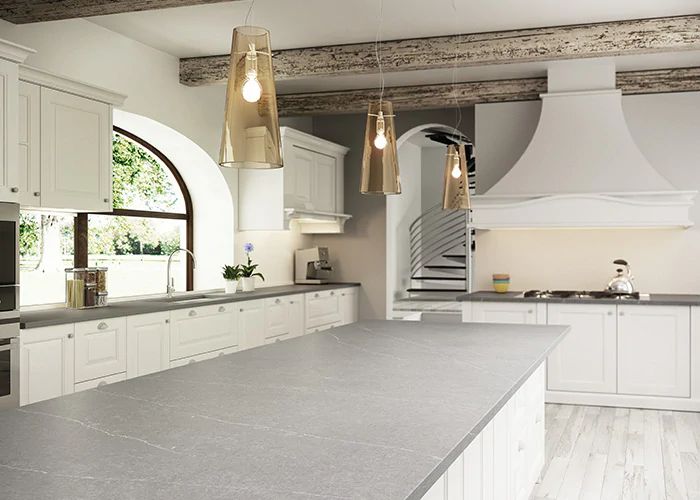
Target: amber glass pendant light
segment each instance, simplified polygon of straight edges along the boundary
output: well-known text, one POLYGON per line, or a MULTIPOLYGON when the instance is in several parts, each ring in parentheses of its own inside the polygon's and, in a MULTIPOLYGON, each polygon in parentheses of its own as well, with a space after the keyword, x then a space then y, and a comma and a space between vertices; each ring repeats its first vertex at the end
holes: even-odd
POLYGON ((443 210, 467 210, 471 209, 468 174, 468 164, 466 154, 466 148, 464 144, 460 145, 450 144, 447 150, 444 178, 443 210))
POLYGON ((283 166, 275 86, 271 55, 270 35, 266 29, 247 25, 234 28, 226 99, 225 116, 219 162, 222 167, 251 168, 278 168, 283 166))
POLYGON ((375 46, 375 53, 379 69, 381 86, 379 100, 369 104, 365 133, 360 190, 362 194, 376 194, 385 195, 401 193, 393 110, 392 103, 383 99, 384 87, 384 80, 379 52, 381 25, 383 14, 383 4, 380 0, 380 23, 375 46))

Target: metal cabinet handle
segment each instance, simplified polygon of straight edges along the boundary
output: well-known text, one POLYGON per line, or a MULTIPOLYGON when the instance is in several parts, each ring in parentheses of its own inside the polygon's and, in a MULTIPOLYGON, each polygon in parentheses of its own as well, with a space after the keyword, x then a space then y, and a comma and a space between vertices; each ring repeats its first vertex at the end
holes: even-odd
POLYGON ((223 306, 220 306, 218 309, 219 312, 225 312, 226 310, 227 309, 223 306))
POLYGON ((168 320, 167 318, 165 321, 165 324, 169 324, 170 322, 169 318, 168 320))
POLYGON ((103 380, 101 381, 97 384, 97 387, 101 387, 108 384, 107 383, 107 382, 103 380))
POLYGON ((620 311, 619 314, 619 316, 623 316, 626 314, 622 311, 620 311))
POLYGON ((13 193, 17 193, 19 192, 19 188, 17 187, 13 187, 9 190, 13 193))
POLYGON ((291 301, 290 299, 289 304, 294 304, 295 303, 292 299, 291 301))
POLYGON ((319 296, 319 293, 315 293, 314 296, 315 298, 319 298, 320 294, 319 296))
POLYGON ((73 333, 69 333, 67 336, 68 339, 70 339, 74 338, 74 334, 73 333))
POLYGON ((533 310, 531 309, 530 309, 526 312, 529 314, 533 314, 533 310))
POLYGON ((612 311, 608 311, 607 314, 608 316, 612 316, 613 314, 613 312, 612 311))
POLYGON ((282 339, 278 338, 274 341, 276 342, 280 342, 281 340, 282 339))
POLYGON ((240 312, 244 312, 244 308, 240 308, 239 311, 240 312))
POLYGON ((33 195, 34 197, 38 197, 40 196, 40 192, 34 192, 33 195))
POLYGON ((188 362, 188 364, 192 364, 196 363, 196 360, 194 359, 190 359, 188 362))
POLYGON ((104 203, 108 203, 110 202, 109 198, 104 198, 104 203))
POLYGON ((108 327, 107 323, 103 322, 100 322, 97 327, 98 330, 104 330, 108 328, 108 327))
POLYGON ((190 310, 188 314, 191 317, 198 315, 197 314, 196 310, 190 310))
POLYGON ((333 292, 332 290, 330 293, 331 296, 334 296, 335 294, 334 290, 333 292))
POLYGON ((275 301, 275 304, 280 304, 281 302, 281 301, 278 297, 275 301))

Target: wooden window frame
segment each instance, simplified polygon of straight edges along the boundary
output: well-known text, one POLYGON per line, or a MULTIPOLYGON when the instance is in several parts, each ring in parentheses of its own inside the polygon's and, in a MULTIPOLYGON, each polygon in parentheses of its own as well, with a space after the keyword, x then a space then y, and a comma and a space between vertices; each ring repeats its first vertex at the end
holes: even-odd
MULTIPOLYGON (((182 220, 186 221, 186 249, 194 252, 193 215, 193 206, 191 197, 183 178, 171 160, 154 146, 140 137, 115 125, 113 130, 143 147, 150 153, 157 157, 170 171, 175 179, 183 196, 185 204, 185 213, 164 212, 143 210, 121 209, 114 209, 110 212, 102 212, 80 213, 75 217, 74 226, 74 267, 88 267, 88 218, 89 214, 101 215, 182 220)), ((194 289, 193 260, 186 255, 186 287, 188 291, 194 289)))

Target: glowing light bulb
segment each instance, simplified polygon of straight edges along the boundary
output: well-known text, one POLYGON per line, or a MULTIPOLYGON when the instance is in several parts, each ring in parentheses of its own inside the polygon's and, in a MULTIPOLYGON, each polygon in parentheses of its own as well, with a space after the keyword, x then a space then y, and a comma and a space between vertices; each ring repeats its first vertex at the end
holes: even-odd
POLYGON ((459 160, 459 157, 457 157, 453 166, 453 168, 451 172, 451 176, 456 179, 457 179, 461 176, 461 172, 459 160))
POLYGON ((381 150, 385 148, 387 144, 387 140, 385 134, 385 120, 383 110, 379 110, 377 115, 376 126, 376 134, 374 142, 375 147, 381 150))
POLYGON ((384 134, 384 133, 379 134, 379 132, 374 139, 374 143, 375 147, 381 150, 385 148, 387 144, 387 140, 384 134))
POLYGON ((257 71, 251 70, 246 74, 246 78, 243 84, 242 89, 242 95, 245 101, 252 103, 258 102, 262 95, 262 87, 257 77, 257 71))

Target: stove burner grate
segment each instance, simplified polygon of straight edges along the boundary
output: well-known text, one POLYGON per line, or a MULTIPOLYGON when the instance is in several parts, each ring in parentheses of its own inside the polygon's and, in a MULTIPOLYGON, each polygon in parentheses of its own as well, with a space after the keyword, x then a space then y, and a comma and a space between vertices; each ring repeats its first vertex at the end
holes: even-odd
POLYGON ((640 300, 640 293, 636 292, 629 294, 618 294, 608 291, 583 291, 561 290, 529 290, 522 295, 526 298, 541 298, 550 299, 557 298, 561 299, 572 298, 597 299, 640 300))

